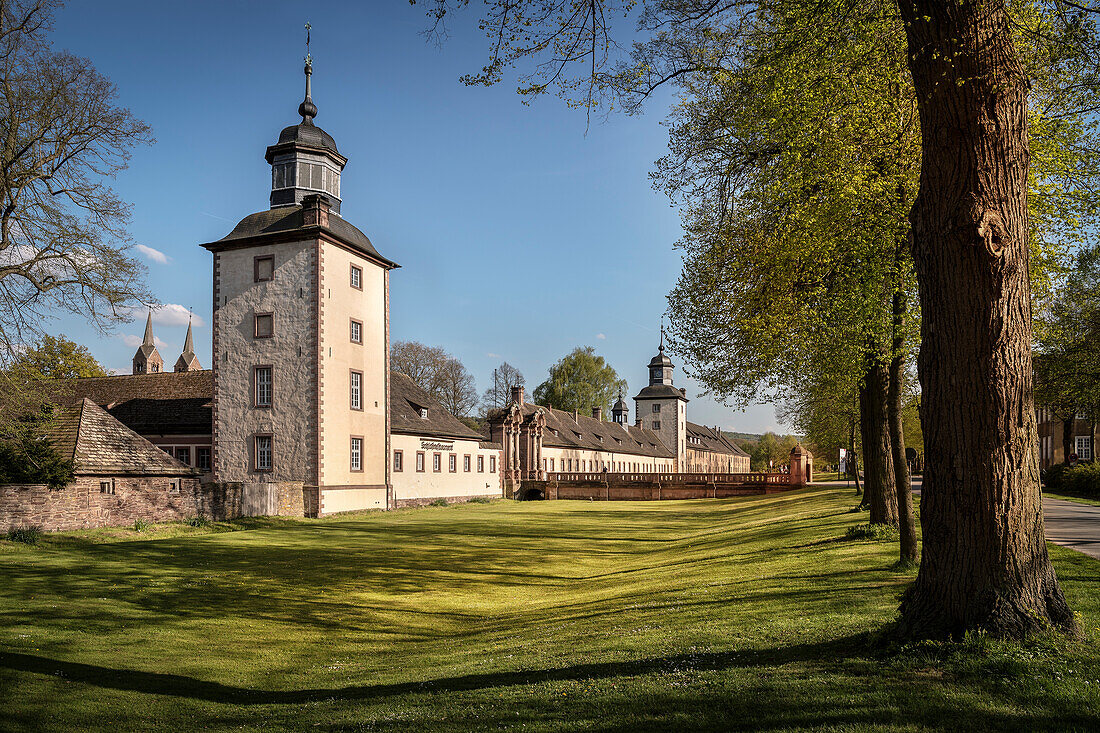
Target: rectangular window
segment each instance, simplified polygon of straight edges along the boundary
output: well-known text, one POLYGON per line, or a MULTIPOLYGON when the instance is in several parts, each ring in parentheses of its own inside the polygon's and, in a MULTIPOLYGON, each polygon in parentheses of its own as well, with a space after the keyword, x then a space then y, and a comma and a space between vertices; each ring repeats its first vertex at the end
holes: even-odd
POLYGON ((477 472, 482 473, 484 472, 484 456, 477 456, 477 472))
POLYGON ((425 472, 425 452, 416 452, 416 472, 425 472))
POLYGON ((273 267, 274 257, 270 255, 258 256, 254 258, 254 282, 258 282, 269 281, 273 279, 274 265, 273 267))
POLYGON ((323 188, 322 175, 323 167, 319 165, 314 164, 310 166, 311 168, 311 175, 310 188, 317 190, 322 190, 323 188))
POLYGON ((362 344, 362 322, 352 319, 350 321, 350 342, 358 344, 362 344))
POLYGON ((256 313, 254 316, 254 338, 269 338, 273 336, 273 313, 256 313))
POLYGON ((471 472, 471 455, 464 455, 463 462, 463 468, 464 472, 471 472))
POLYGON ((350 271, 350 286, 356 289, 362 289, 362 268, 351 264, 350 271))
POLYGON ((180 494, 180 479, 171 479, 169 483, 168 494, 180 494))
POLYGON ((196 447, 196 465, 200 470, 205 472, 210 471, 211 465, 211 449, 208 447, 196 447))
POLYGON ((191 465, 191 451, 189 447, 177 447, 175 453, 175 458, 186 465, 191 465))
POLYGON ((308 187, 310 178, 309 165, 308 163, 300 162, 297 165, 297 175, 296 180, 300 183, 301 187, 308 187))
POLYGON ((661 413, 661 405, 658 403, 656 403, 652 405, 652 413, 657 414, 661 413))
POLYGON ((106 481, 100 481, 100 493, 105 494, 115 494, 115 485, 113 479, 106 481))
POLYGON ((1077 454, 1079 459, 1083 461, 1088 461, 1092 460, 1092 440, 1091 436, 1076 436, 1075 441, 1075 451, 1077 454))
POLYGON ((490 473, 496 473, 496 468, 497 462, 495 454, 494 456, 490 456, 490 473))
POLYGON ((254 407, 271 407, 273 396, 273 367, 269 365, 263 365, 253 367, 254 399, 254 407))
POLYGON ((395 450, 393 458, 393 472, 403 472, 403 451, 395 450))
POLYGON ((658 432, 661 428, 661 424, 659 420, 654 420, 652 424, 653 426, 653 430, 658 432))
POLYGON ((457 456, 451 452, 448 457, 448 468, 449 472, 457 472, 457 456))
POLYGON ((433 453, 433 472, 441 472, 441 453, 433 453))
POLYGON ((350 471, 362 471, 362 451, 363 437, 352 437, 350 448, 350 471))
POLYGON ((273 437, 269 434, 254 435, 254 471, 271 471, 273 464, 273 437))
POLYGON ((350 407, 354 410, 362 410, 362 373, 357 371, 352 370, 350 373, 350 407))

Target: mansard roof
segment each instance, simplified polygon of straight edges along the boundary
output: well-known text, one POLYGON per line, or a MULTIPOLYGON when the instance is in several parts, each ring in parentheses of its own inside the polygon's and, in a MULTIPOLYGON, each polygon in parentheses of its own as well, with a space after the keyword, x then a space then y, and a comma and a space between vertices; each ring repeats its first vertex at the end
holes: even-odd
POLYGON ((597 419, 577 413, 527 403, 522 406, 522 414, 526 417, 540 410, 544 414, 546 423, 542 442, 545 447, 582 450, 603 451, 660 458, 675 458, 674 454, 667 448, 656 433, 647 429, 597 419))
POLYGON ((50 442, 67 458, 74 459, 77 475, 132 475, 187 476, 194 475, 194 470, 161 450, 110 415, 92 400, 84 398, 59 409, 49 435, 50 442))
POLYGON ((473 430, 446 410, 434 397, 414 382, 412 378, 400 371, 391 371, 390 392, 391 431, 395 433, 483 441, 485 436, 473 430), (427 418, 421 418, 421 408, 427 409, 427 418))
POLYGON ((686 447, 690 449, 706 451, 743 457, 748 457, 747 453, 719 430, 693 423, 688 421, 686 424, 688 440, 686 447))
POLYGON ((206 249, 215 252, 259 243, 266 240, 289 241, 309 238, 324 233, 387 268, 400 266, 379 254, 369 239, 363 232, 334 212, 329 213, 327 226, 313 225, 308 226, 304 224, 303 207, 300 203, 261 211, 248 215, 239 222, 229 234, 219 240, 202 245, 206 249))

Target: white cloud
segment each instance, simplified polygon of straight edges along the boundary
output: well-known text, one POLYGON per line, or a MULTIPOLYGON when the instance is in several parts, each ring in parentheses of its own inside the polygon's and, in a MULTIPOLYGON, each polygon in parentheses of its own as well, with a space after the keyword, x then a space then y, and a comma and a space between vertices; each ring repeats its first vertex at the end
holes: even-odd
MULTIPOLYGON (((143 342, 143 337, 135 334, 121 334, 117 337, 127 346, 135 348, 139 347, 143 342)), ((157 347, 163 348, 167 348, 168 344, 159 337, 154 335, 154 342, 157 347)))
POLYGON ((170 258, 162 252, 154 248, 141 244, 137 244, 135 248, 148 259, 161 264, 167 264, 170 258))
MULTIPOLYGON (((177 304, 162 304, 154 307, 152 314, 153 323, 169 326, 186 326, 190 318, 195 327, 201 327, 205 325, 203 319, 197 315, 192 314, 187 307, 177 304)), ((130 308, 130 316, 137 322, 143 322, 149 310, 143 306, 130 308)))
POLYGON ((607 336, 603 333, 599 333, 597 334, 596 335, 596 339, 602 340, 606 340, 607 336))
POLYGON ((487 352, 485 357, 492 358, 501 358, 501 355, 496 353, 491 352, 487 352))

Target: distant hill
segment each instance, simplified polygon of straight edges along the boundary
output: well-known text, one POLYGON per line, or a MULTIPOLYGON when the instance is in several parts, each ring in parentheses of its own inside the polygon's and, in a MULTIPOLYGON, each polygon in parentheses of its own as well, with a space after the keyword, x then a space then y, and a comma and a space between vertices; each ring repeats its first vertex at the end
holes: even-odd
POLYGON ((764 436, 761 434, 755 434, 722 430, 723 434, 728 438, 732 440, 741 440, 758 441, 764 436))

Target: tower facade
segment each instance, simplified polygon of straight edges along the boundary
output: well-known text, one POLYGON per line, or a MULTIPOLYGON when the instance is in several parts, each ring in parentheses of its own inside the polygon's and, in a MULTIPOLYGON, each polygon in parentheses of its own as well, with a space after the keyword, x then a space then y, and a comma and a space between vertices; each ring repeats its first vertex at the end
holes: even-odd
POLYGON ((379 254, 364 233, 339 216, 339 176, 347 160, 337 152, 334 139, 312 123, 318 111, 310 98, 311 61, 306 62, 306 100, 299 106, 302 122, 284 129, 265 157, 272 167, 271 208, 245 217, 225 238, 204 245, 214 256, 213 360, 214 380, 213 468, 215 481, 301 481, 314 492, 316 512, 323 514, 362 508, 387 508, 390 502, 388 395, 388 274, 397 265, 379 254))
POLYGON ((649 362, 649 383, 635 398, 637 424, 656 433, 665 445, 675 456, 676 472, 684 472, 687 449, 686 398, 684 391, 673 386, 673 363, 664 352, 663 336, 657 355, 649 362))
POLYGON ((148 315, 142 344, 138 349, 133 359, 133 374, 157 373, 163 371, 164 362, 155 344, 150 311, 148 315))
POLYGON ((181 355, 177 360, 174 367, 174 372, 180 372, 197 371, 202 369, 194 350, 191 321, 189 321, 185 339, 185 343, 181 355))

